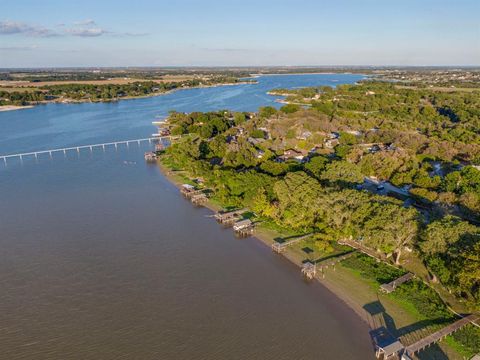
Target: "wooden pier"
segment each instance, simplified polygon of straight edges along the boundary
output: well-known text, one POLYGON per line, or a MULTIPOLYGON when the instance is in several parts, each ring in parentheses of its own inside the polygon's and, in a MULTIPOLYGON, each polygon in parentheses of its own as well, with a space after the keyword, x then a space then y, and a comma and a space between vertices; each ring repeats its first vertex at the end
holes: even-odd
POLYGON ((193 186, 194 185, 187 184, 183 184, 181 187, 180 192, 195 205, 203 205, 208 199, 208 195, 204 192, 209 189, 198 189, 193 186))
POLYGON ((398 359, 399 354, 401 354, 404 350, 404 345, 397 339, 391 334, 385 326, 381 326, 369 332, 375 349, 375 354, 378 359, 398 359))
POLYGON ((302 266, 301 273, 308 279, 312 280, 316 275, 316 265, 313 263, 309 262, 305 262, 302 266))
POLYGON ((249 219, 246 219, 235 222, 233 225, 233 229, 238 236, 245 237, 250 235, 253 234, 254 228, 254 223, 249 219))
POLYGON ((305 239, 306 239, 312 235, 312 232, 308 234, 302 235, 288 240, 280 243, 281 242, 276 242, 272 243, 271 247, 274 252, 281 253, 285 251, 287 247, 292 245, 305 239))
POLYGON ((388 294, 389 293, 393 292, 396 288, 398 286, 414 278, 414 274, 410 273, 408 273, 396 279, 389 283, 383 284, 380 286, 380 290, 388 294))
POLYGON ((354 250, 347 253, 328 259, 321 261, 319 261, 315 262, 316 266, 316 268, 321 272, 323 279, 325 276, 325 270, 331 267, 335 270, 335 265, 357 253, 356 252, 355 250, 354 250))
POLYGON ((429 346, 439 341, 463 327, 480 319, 480 315, 470 314, 453 323, 430 335, 410 345, 405 348, 405 354, 410 357, 429 346))
POLYGON ((155 152, 146 152, 144 155, 145 160, 148 162, 156 162, 157 158, 157 156, 155 152))
POLYGON ((247 209, 238 209, 240 210, 236 210, 227 212, 219 212, 214 215, 215 219, 220 223, 230 226, 234 224, 236 222, 242 219, 242 214, 248 211, 247 209))
POLYGON ((208 199, 207 195, 203 192, 192 196, 190 199, 193 204, 198 205, 203 205, 208 199))
POLYGON ((195 186, 188 184, 183 184, 180 191, 187 199, 191 199, 194 196, 203 193, 204 189, 199 189, 195 188, 195 186))
POLYGON ((65 157, 68 153, 73 151, 79 153, 83 150, 86 149, 92 152, 95 148, 100 148, 104 150, 108 147, 115 147, 116 150, 119 145, 126 145, 128 149, 130 144, 136 144, 140 145, 141 143, 146 142, 150 143, 161 140, 168 137, 150 137, 148 138, 136 139, 102 143, 61 148, 28 152, 14 154, 0 155, 0 161, 3 161, 6 165, 8 159, 12 159, 19 158, 22 162, 24 158, 29 157, 33 157, 36 159, 41 155, 48 155, 51 157, 56 153, 63 153, 65 157))

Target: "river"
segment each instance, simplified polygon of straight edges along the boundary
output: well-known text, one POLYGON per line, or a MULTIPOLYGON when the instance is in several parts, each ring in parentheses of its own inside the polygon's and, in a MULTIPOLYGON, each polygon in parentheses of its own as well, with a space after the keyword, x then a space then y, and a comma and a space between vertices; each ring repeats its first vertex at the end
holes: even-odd
MULTIPOLYGON (((113 148, 74 153, 19 160, 9 160, 8 166, 0 165, 0 359, 349 359, 371 359, 373 355, 367 327, 348 307, 319 283, 302 281, 299 269, 255 239, 236 239, 230 229, 223 229, 209 215, 208 209, 192 207, 162 175, 156 166, 144 163, 143 156, 149 145, 113 148)), ((272 88, 352 83, 360 79, 360 75, 317 75, 260 76, 258 84, 182 90, 162 96, 120 101, 115 103, 49 104, 23 110, 0 113, 0 154, 5 154, 127 139, 148 137, 155 129, 150 122, 170 111, 204 111, 222 109, 253 111, 264 105, 280 106, 266 92, 272 88)))

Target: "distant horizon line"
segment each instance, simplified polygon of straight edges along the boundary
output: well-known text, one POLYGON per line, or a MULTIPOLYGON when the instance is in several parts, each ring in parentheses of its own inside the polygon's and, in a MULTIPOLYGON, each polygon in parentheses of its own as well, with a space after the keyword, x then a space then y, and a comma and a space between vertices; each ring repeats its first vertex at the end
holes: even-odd
POLYGON ((399 69, 412 69, 416 68, 425 69, 480 69, 480 65, 250 65, 177 65, 160 66, 158 65, 132 65, 128 66, 62 66, 18 67, 0 67, 0 71, 17 70, 34 70, 77 69, 233 69, 305 69, 388 69, 392 68, 399 69))

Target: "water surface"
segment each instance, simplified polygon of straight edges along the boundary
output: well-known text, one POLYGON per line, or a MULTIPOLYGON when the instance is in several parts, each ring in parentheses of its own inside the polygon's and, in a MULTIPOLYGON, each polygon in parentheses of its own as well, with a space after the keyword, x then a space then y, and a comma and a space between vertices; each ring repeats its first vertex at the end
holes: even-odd
MULTIPOLYGON (((148 149, 147 144, 137 147, 89 151, 40 158, 15 161, 0 169, 0 249, 0 359, 347 359, 368 359, 373 357, 366 325, 345 305, 319 284, 303 281, 297 268, 255 239, 236 239, 230 229, 223 229, 210 216, 208 209, 192 207, 160 173, 156 166, 145 164, 142 153, 148 149)), ((183 111, 223 109, 256 110, 258 106, 275 103, 265 92, 268 88, 322 84, 357 81, 358 77, 343 75, 310 75, 306 76, 276 76, 260 78, 260 84, 187 90, 153 98, 123 101, 113 104, 47 105, 25 110, 0 114, 0 154, 148 136, 153 130, 151 123, 155 115, 166 115, 170 109, 183 111)))

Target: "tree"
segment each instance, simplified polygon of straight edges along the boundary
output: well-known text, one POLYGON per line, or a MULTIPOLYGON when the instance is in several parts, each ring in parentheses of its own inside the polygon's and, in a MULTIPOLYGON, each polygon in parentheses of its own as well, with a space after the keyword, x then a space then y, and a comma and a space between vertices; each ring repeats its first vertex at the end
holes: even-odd
POLYGON ((449 247, 460 242, 461 240, 469 237, 478 230, 477 227, 466 222, 457 217, 451 216, 447 216, 439 220, 430 223, 424 231, 421 237, 420 248, 425 254, 429 255, 442 254, 446 253, 449 247))
POLYGON ((276 114, 277 112, 277 111, 274 107, 268 106, 264 107, 261 107, 259 110, 259 116, 262 118, 268 118, 276 114))
POLYGON ((314 156, 316 157, 312 157, 308 163, 306 163, 305 168, 311 175, 318 179, 320 179, 322 173, 325 169, 327 164, 329 161, 326 157, 322 156, 314 156))
POLYGON ((283 180, 277 181, 274 185, 273 189, 278 202, 279 220, 285 225, 295 228, 312 228, 319 220, 318 213, 320 197, 321 199, 322 188, 318 181, 310 177, 305 172, 295 172, 293 173, 288 173, 283 180))
POLYGON ((325 166, 326 167, 325 171, 321 174, 321 180, 326 180, 330 182, 349 183, 363 183, 364 177, 358 166, 354 164, 350 163, 346 161, 335 161, 325 166))
POLYGON ((280 111, 285 112, 283 113, 290 114, 296 112, 300 110, 300 106, 295 104, 289 104, 282 106, 280 109, 280 111))
POLYGON ((365 244, 383 252, 388 256, 390 254, 395 254, 395 262, 399 264, 403 248, 408 245, 412 244, 418 233, 419 226, 418 219, 418 213, 414 208, 406 209, 398 205, 386 203, 375 203, 370 205, 369 213, 362 225, 362 233, 364 234, 365 244))
POLYGON ((480 302, 480 241, 476 240, 478 241, 464 251, 462 251, 458 260, 458 266, 457 266, 460 270, 457 274, 459 285, 461 289, 468 289, 476 300, 480 302))

